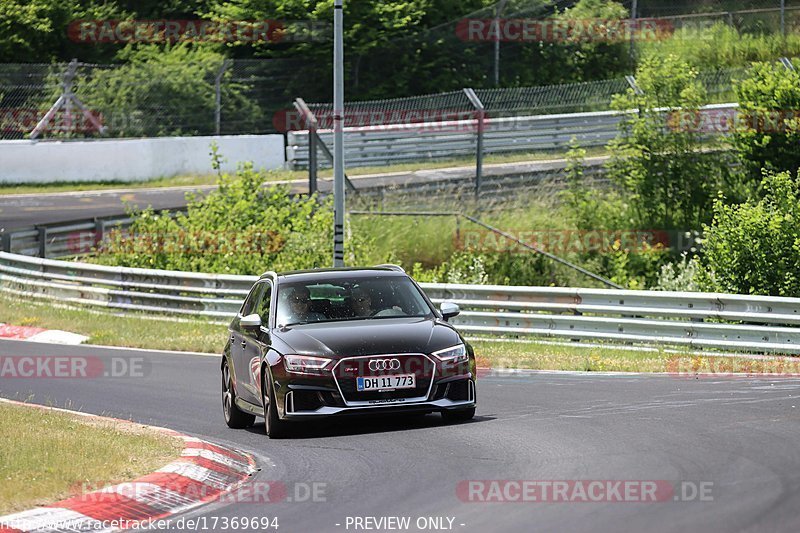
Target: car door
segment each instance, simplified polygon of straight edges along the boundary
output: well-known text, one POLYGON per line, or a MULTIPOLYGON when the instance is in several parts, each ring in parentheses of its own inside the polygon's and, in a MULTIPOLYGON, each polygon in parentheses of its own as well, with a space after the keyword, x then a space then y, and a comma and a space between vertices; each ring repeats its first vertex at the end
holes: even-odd
POLYGON ((243 375, 241 380, 242 390, 240 394, 246 400, 257 405, 261 403, 260 376, 261 355, 269 348, 269 320, 271 303, 272 283, 268 281, 263 281, 263 290, 259 292, 258 297, 250 313, 260 314, 263 326, 257 330, 242 330, 242 364, 247 373, 247 378, 243 375))
POLYGON ((256 404, 260 403, 260 398, 252 399, 247 387, 250 381, 250 369, 245 357, 244 352, 247 346, 247 331, 239 325, 241 318, 254 312, 259 302, 265 287, 265 281, 259 281, 253 287, 232 324, 230 342, 230 353, 233 364, 233 381, 235 385, 235 392, 240 399, 256 404))

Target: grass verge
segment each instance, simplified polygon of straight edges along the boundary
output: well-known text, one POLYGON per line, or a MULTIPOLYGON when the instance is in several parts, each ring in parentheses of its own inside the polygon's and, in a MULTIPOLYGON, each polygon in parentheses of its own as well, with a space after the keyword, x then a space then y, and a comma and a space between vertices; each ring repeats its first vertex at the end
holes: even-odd
MULTIPOLYGON (((654 348, 646 350, 627 349, 623 347, 584 344, 564 345, 542 339, 530 339, 530 343, 504 340, 472 340, 479 366, 493 368, 548 370, 650 372, 698 372, 721 373, 755 370, 752 358, 703 356, 687 351, 654 348)), ((58 308, 34 302, 22 300, 0 293, 0 322, 12 324, 67 330, 89 336, 88 343, 138 348, 221 353, 227 334, 227 327, 198 320, 179 321, 149 318, 144 315, 130 315, 120 316, 90 310, 58 308)), ((775 368, 763 368, 775 372, 775 368)))
POLYGON ((0 403, 0 511, 1 515, 53 502, 91 490, 136 478, 156 470, 180 455, 182 443, 177 440, 132 423, 95 421, 66 413, 42 410, 37 408, 0 403))
POLYGON ((85 309, 54 307, 36 300, 24 300, 4 294, 0 294, 0 322, 21 326, 31 326, 68 331, 88 336, 88 344, 94 344, 165 350, 196 351, 214 353, 222 353, 227 331, 226 327, 199 320, 180 321, 152 319, 151 315, 135 314, 118 315, 110 313, 85 309))
POLYGON ((680 368, 684 368, 695 360, 696 356, 689 353, 675 353, 656 348, 652 351, 631 350, 617 347, 582 346, 576 342, 575 346, 567 346, 551 342, 513 342, 476 340, 471 342, 478 358, 479 366, 500 369, 569 370, 573 371, 626 372, 665 372, 680 368))

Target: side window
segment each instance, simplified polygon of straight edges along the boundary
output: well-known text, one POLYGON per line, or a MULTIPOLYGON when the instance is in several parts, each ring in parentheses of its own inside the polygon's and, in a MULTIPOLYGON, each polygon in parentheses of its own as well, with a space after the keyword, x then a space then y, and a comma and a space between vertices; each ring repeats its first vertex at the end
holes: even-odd
POLYGON ((263 283, 258 283, 252 288, 245 301, 240 311, 241 316, 246 316, 253 313, 253 308, 254 309, 266 284, 262 282, 263 283))
POLYGON ((259 303, 254 312, 258 313, 261 317, 262 321, 262 324, 266 325, 269 321, 269 317, 271 300, 271 288, 272 288, 270 283, 263 283, 265 288, 262 295, 261 295, 259 303))

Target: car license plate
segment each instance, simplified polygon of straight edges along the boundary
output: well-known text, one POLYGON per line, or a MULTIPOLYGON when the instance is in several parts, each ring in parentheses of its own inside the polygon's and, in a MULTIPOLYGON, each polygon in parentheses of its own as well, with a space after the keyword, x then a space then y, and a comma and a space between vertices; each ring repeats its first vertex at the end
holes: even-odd
POLYGON ((357 377, 357 391, 380 391, 415 388, 415 374, 401 374, 399 375, 391 375, 368 377, 357 377))

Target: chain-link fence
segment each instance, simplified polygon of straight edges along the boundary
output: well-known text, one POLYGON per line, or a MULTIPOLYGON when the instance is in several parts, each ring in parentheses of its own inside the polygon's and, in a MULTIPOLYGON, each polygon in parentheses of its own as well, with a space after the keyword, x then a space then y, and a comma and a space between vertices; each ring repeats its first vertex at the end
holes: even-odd
POLYGON ((296 68, 298 61, 286 59, 234 60, 180 63, 142 63, 118 65, 73 64, 0 64, 0 139, 26 139, 45 117, 49 119, 42 126, 39 137, 93 137, 101 133, 92 118, 102 125, 104 135, 112 137, 146 137, 171 135, 257 134, 274 132, 273 117, 277 112, 290 106, 295 88, 294 79, 307 74, 296 68))
MULTIPOLYGON (((610 80, 541 86, 492 89, 475 89, 474 92, 483 106, 486 118, 492 118, 527 115, 547 115, 610 110, 613 98, 631 88, 630 83, 624 77, 610 80)), ((350 127, 449 121, 476 117, 476 108, 470 101, 464 90, 444 93, 404 98, 349 102, 345 103, 345 126, 350 127)), ((739 67, 699 73, 698 80, 706 89, 710 103, 723 103, 735 101, 733 81, 744 76, 747 70, 739 67)), ((319 129, 331 129, 333 112, 332 103, 308 103, 308 107, 317 119, 319 129)), ((301 123, 296 129, 307 129, 301 123)))
MULTIPOLYGON (((210 63, 183 64, 179 70, 165 71, 152 65, 123 66, 76 64, 70 92, 76 99, 58 107, 41 130, 39 137, 92 137, 102 135, 113 137, 146 137, 172 135, 254 134, 280 132, 308 128, 291 109, 293 80, 304 75, 293 70, 289 60, 238 60, 210 63), (101 132, 92 117, 104 127, 101 132), (81 104, 91 116, 82 113, 81 104)), ((610 110, 613 97, 631 87, 624 77, 608 80, 567 84, 496 89, 476 89, 475 93, 484 106, 487 117, 571 113, 610 110)), ((65 76, 69 65, 0 64, 0 139, 26 139, 65 92, 65 76)), ((348 102, 345 109, 346 127, 445 121, 475 118, 476 109, 463 90, 403 98, 348 102)), ((733 80, 744 75, 745 68, 732 68, 700 73, 698 80, 706 87, 711 104, 734 101, 733 80)), ((308 106, 318 120, 320 129, 332 128, 333 109, 331 103, 312 103, 308 106)))
MULTIPOLYGON (((316 52, 301 58, 170 61, 141 61, 120 65, 78 63, 69 77, 69 64, 0 64, 0 139, 26 139, 46 117, 37 137, 93 137, 101 134, 112 137, 273 133, 294 129, 292 103, 297 96, 312 101, 330 101, 330 70, 316 52), (74 96, 53 107, 66 93, 74 96)), ((579 64, 563 64, 541 53, 552 43, 529 42, 477 42, 459 37, 457 27, 466 20, 481 20, 523 18, 543 21, 575 3, 570 1, 508 0, 433 28, 409 29, 407 36, 382 44, 380 51, 347 53, 347 98, 361 101, 347 104, 348 125, 388 124, 457 118, 475 111, 460 87, 474 87, 489 117, 609 110, 612 98, 630 86, 619 73, 632 72, 633 65, 614 64, 606 71, 615 73, 613 79, 570 83, 574 79, 593 79, 598 73, 584 72, 579 64), (374 94, 422 94, 445 90, 440 94, 395 99, 369 99, 374 94), (429 75, 419 75, 419 65, 425 65, 429 75), (566 83, 544 86, 544 79, 566 83)), ((800 0, 787 0, 782 10, 780 0, 710 0, 699 3, 685 1, 639 0, 634 14, 632 0, 622 2, 631 16, 668 18, 673 29, 703 27, 702 22, 722 22, 743 31, 796 31, 800 26, 800 0)), ((701 73, 700 79, 706 87, 712 104, 734 100, 731 79, 741 75, 741 67, 701 73)), ((322 129, 333 112, 329 104, 311 104, 322 129)))

